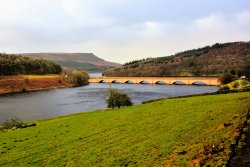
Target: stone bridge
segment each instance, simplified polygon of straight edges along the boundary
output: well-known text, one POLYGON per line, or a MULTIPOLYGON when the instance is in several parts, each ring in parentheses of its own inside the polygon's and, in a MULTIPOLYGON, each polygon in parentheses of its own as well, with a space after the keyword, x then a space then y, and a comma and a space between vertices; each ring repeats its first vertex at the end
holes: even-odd
POLYGON ((91 83, 116 83, 127 84, 131 83, 138 84, 142 84, 146 83, 151 84, 170 84, 168 85, 175 84, 196 85, 201 85, 201 84, 213 86, 217 86, 221 85, 221 82, 219 78, 213 77, 93 77, 89 79, 90 84, 91 83))

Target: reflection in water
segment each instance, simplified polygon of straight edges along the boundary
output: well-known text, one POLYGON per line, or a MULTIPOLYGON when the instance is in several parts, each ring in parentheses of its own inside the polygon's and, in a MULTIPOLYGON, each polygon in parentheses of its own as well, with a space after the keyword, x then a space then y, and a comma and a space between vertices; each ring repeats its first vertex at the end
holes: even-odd
MULTIPOLYGON (((104 94, 110 86, 110 84, 91 84, 86 86, 73 88, 63 89, 56 89, 44 91, 33 92, 16 94, 0 96, 0 123, 15 116, 25 121, 30 120, 34 120, 48 118, 63 115, 84 111, 89 111, 98 109, 102 109, 106 108, 106 104, 104 98, 104 94)), ((112 88, 116 88, 125 93, 131 98, 134 104, 139 104, 144 101, 153 99, 186 95, 194 94, 198 94, 217 91, 219 87, 211 86, 202 86, 180 85, 160 85, 140 84, 142 85, 134 84, 111 84, 112 88)))

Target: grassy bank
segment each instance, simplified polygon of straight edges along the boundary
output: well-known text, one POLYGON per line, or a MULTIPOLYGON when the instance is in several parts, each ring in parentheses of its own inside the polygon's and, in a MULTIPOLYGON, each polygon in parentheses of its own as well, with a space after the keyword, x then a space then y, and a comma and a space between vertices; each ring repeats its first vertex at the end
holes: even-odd
POLYGON ((250 90, 250 81, 245 79, 240 79, 236 80, 224 86, 227 86, 230 90, 237 91, 246 90, 250 90))
POLYGON ((226 163, 230 155, 230 147, 234 142, 246 117, 250 99, 250 92, 239 93, 171 99, 135 106, 119 109, 72 115, 36 122, 37 126, 0 133, 0 166, 43 166, 47 165, 56 166, 161 166, 198 166, 204 164, 214 166, 221 166, 226 163))

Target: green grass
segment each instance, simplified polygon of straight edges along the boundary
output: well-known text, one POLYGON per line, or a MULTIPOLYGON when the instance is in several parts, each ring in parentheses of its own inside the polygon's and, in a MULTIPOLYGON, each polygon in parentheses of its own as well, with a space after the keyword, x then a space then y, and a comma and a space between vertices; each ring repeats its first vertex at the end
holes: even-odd
POLYGON ((207 164, 213 166, 225 164, 228 159, 230 152, 230 145, 234 142, 234 138, 237 134, 237 128, 244 122, 247 112, 247 103, 250 99, 250 92, 239 93, 171 99, 130 107, 112 110, 83 113, 36 122, 38 126, 0 133, 0 166, 109 166, 189 166, 198 163, 207 164), (213 144, 216 150, 216 153, 212 152, 213 144), (232 123, 225 127, 224 123, 232 123))

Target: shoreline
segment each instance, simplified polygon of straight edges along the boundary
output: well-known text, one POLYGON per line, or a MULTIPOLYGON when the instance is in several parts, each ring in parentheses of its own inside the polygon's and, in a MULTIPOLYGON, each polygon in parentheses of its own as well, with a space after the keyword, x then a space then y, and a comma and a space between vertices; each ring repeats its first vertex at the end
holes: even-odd
MULTIPOLYGON (((52 111, 48 114, 49 116, 41 116, 43 114, 40 114, 40 116, 34 116, 29 117, 23 116, 25 117, 20 116, 18 117, 25 121, 29 121, 40 120, 44 119, 57 117, 58 116, 69 115, 72 113, 73 113, 92 112, 96 110, 106 110, 106 104, 102 105, 100 106, 102 107, 88 107, 84 107, 81 109, 75 108, 77 109, 70 109, 66 111, 59 111, 55 113, 54 115, 52 111), (59 113, 68 113, 66 114, 61 114, 59 113), (51 117, 50 115, 51 115, 53 116, 51 117), (30 119, 31 118, 33 119, 30 119)), ((0 97, 7 98, 14 96, 18 96, 16 97, 23 96, 32 96, 34 97, 32 92, 16 92, 18 93, 14 93, 4 94, 0 95, 0 97)), ((72 90, 70 89, 75 90, 74 87, 72 87, 70 88, 64 89, 56 88, 55 92, 67 91, 67 90, 71 91, 72 90)), ((148 100, 147 99, 143 99, 137 103, 135 104, 138 105, 139 105, 148 101, 148 100)), ((49 88, 41 92, 43 94, 50 94, 49 88)), ((41 113, 44 112, 40 110, 44 110, 43 109, 40 107, 37 108, 41 108, 41 109, 37 109, 39 110, 35 112, 41 113)), ((199 94, 194 94, 193 96, 196 96, 204 94, 204 92, 200 92, 199 94)), ((9 116, 5 117, 7 118, 2 119, 2 121, 12 118, 9 116)), ((150 100, 149 101, 153 101, 164 100, 162 99, 155 99, 153 98, 155 100, 150 100)), ((167 97, 167 96, 163 98, 166 99, 175 98, 173 97, 167 97)), ((16 114, 14 115, 18 115, 19 113, 15 111, 12 112, 16 114)), ((184 95, 183 98, 187 96, 191 96, 192 95, 184 95)), ((79 88, 76 87, 77 91, 79 89, 81 89, 81 87, 79 88)), ((25 109, 20 109, 21 112, 21 110, 25 112, 25 109)), ((87 87, 90 86, 93 83, 90 83, 87 87)), ((33 90, 33 92, 36 92, 36 90, 33 90)), ((180 98, 180 95, 178 95, 178 98, 180 98)), ((215 88, 214 88, 215 89, 214 91, 218 90, 215 88)), ((55 90, 52 90, 52 94, 54 91, 55 90)), ((38 106, 34 106, 33 104, 33 107, 37 107, 38 106)), ((28 107, 28 111, 29 109, 31 107, 28 107)), ((64 104, 65 102, 61 103, 64 104)), ((38 94, 40 94, 39 91, 38 94)), ((3 110, 5 110, 4 107, 3 110)), ((102 87, 101 84, 100 86, 102 87)), ((185 85, 188 86, 190 85, 185 85)), ((204 88, 199 88, 202 89, 204 88)), ((151 99, 152 99, 152 97, 150 98, 151 99)), ((27 107, 22 107, 25 108, 27 107)), ((1 123, 1 119, 0 121, 1 123)), ((29 101, 28 102, 29 104, 29 101)), ((6 111, 7 113, 7 110, 6 111)))

